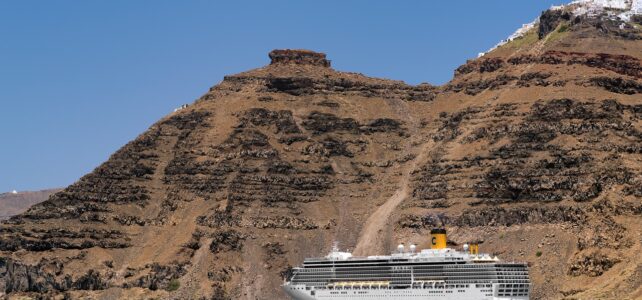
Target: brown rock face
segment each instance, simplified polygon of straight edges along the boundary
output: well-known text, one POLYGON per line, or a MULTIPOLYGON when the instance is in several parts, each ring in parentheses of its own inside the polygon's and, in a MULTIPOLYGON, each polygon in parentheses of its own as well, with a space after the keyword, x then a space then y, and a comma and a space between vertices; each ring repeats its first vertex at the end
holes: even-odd
POLYGON ((61 192, 0 225, 0 291, 15 296, 86 298, 188 299, 197 295, 206 299, 282 299, 281 278, 306 257, 325 255, 335 240, 362 255, 386 254, 401 240, 425 247, 431 227, 447 226, 451 246, 480 240, 482 252, 494 253, 503 259, 529 262, 534 299, 636 299, 642 297, 642 247, 638 230, 642 227, 642 104, 640 100, 642 45, 635 27, 619 27, 593 18, 573 22, 553 16, 540 40, 537 30, 457 69, 455 78, 444 86, 416 85, 333 70, 324 54, 301 50, 274 50, 268 66, 226 77, 188 108, 169 114, 111 156, 109 160, 61 192), (560 23, 566 26, 563 32, 556 31, 560 23))
POLYGON ((326 54, 307 50, 293 50, 287 49, 281 50, 277 49, 270 52, 269 56, 271 60, 271 64, 294 64, 311 65, 325 67, 330 67, 330 61, 326 59, 326 54))

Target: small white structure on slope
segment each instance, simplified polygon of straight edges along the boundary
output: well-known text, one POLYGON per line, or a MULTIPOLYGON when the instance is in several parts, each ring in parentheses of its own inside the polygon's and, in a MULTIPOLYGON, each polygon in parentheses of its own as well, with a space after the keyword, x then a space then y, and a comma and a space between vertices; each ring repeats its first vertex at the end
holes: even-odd
POLYGON ((186 108, 190 105, 188 104, 184 104, 179 107, 174 109, 174 112, 176 112, 186 108))
POLYGON ((12 192, 10 193, 14 194, 18 194, 17 190, 12 190, 12 192))

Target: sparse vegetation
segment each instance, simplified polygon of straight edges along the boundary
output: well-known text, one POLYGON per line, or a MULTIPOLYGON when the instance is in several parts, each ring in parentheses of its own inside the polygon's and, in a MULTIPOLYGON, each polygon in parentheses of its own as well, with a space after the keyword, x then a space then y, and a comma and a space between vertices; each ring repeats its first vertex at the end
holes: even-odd
POLYGON ((527 33, 522 36, 511 41, 499 48, 506 47, 513 49, 516 49, 531 45, 537 42, 538 38, 537 30, 538 29, 534 28, 530 30, 527 33))
POLYGON ((557 32, 561 33, 566 32, 569 28, 568 24, 560 24, 560 25, 557 30, 557 32))
POLYGON ((180 287, 180 283, 178 279, 172 279, 169 283, 166 289, 166 290, 172 292, 170 291, 175 291, 179 289, 180 287))
POLYGON ((536 253, 536 257, 541 257, 542 253, 542 251, 537 251, 536 253))
POLYGON ((546 41, 547 44, 554 42, 563 38, 567 35, 570 28, 570 27, 568 22, 562 22, 557 26, 556 30, 555 30, 548 35, 546 41))

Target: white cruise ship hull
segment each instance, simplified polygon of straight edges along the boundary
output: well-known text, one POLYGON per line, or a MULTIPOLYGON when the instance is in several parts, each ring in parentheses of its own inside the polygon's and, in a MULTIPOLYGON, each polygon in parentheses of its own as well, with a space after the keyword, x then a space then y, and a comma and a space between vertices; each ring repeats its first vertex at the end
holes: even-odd
POLYGON ((477 244, 473 244, 473 248, 465 247, 463 253, 446 247, 445 229, 436 229, 430 232, 433 236, 433 244, 442 244, 439 248, 422 250, 417 253, 415 246, 411 247, 409 252, 405 252, 402 244, 398 247, 399 251, 388 256, 353 257, 350 253, 341 252, 334 248, 328 256, 316 258, 306 258, 301 266, 290 269, 285 273, 283 289, 293 300, 343 299, 402 300, 438 299, 449 300, 529 300, 531 286, 526 263, 512 262, 502 262, 496 257, 485 254, 478 254, 477 244), (439 243, 434 242, 439 238, 439 243))
POLYGON ((413 288, 403 289, 373 289, 351 290, 307 290, 305 285, 283 285, 284 291, 294 300, 342 299, 344 300, 361 299, 384 300, 421 300, 425 299, 462 300, 528 300, 529 296, 519 297, 497 297, 490 293, 485 289, 470 288, 446 290, 444 289, 417 289, 413 288))

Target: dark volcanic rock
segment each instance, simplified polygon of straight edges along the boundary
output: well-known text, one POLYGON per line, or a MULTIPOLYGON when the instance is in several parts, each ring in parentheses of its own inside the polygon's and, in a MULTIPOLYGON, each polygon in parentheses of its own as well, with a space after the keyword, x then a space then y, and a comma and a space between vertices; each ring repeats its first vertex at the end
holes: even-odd
POLYGON ((305 230, 309 230, 316 229, 319 227, 311 221, 305 218, 301 218, 282 216, 278 216, 274 217, 262 217, 254 219, 252 223, 254 227, 259 228, 277 228, 282 229, 305 230))
POLYGON ((325 67, 330 67, 330 61, 326 59, 326 54, 322 53, 315 52, 307 50, 294 50, 287 49, 283 50, 274 50, 269 53, 269 56, 271 60, 271 64, 288 64, 286 63, 311 65, 325 67))
POLYGON ((209 247, 210 251, 216 254, 217 253, 225 251, 239 251, 242 249, 245 238, 242 234, 234 230, 216 231, 212 236, 213 240, 209 247))
POLYGON ((75 279, 70 275, 64 273, 64 263, 58 259, 48 260, 43 258, 37 265, 29 265, 7 258, 0 258, 0 272, 5 280, 3 284, 5 293, 20 292, 32 292, 43 293, 59 291, 76 290, 102 290, 109 287, 105 280, 108 276, 91 269, 84 274, 75 279))
POLYGON ((281 256, 287 253, 288 252, 284 250, 284 246, 282 243, 278 242, 271 242, 267 243, 263 246, 266 252, 268 260, 271 260, 279 256, 281 256))
POLYGON ((584 275, 592 277, 600 276, 620 261, 619 259, 609 257, 604 254, 600 253, 593 253, 589 254, 580 255, 574 259, 570 266, 568 270, 568 274, 574 276, 579 276, 584 275))
MULTIPOLYGON (((534 64, 559 65, 561 64, 572 65, 581 65, 592 68, 597 68, 612 71, 624 75, 642 78, 642 66, 637 58, 627 55, 617 55, 606 53, 588 53, 576 52, 554 51, 550 50, 539 56, 527 55, 517 55, 510 58, 506 61, 509 65, 534 64)), ((487 59, 469 61, 458 68, 454 76, 458 76, 474 72, 482 73, 487 72, 491 72, 508 67, 502 58, 491 58, 487 59)), ((534 79, 542 80, 551 77, 539 72, 532 72, 521 75, 519 86, 526 86, 525 83, 530 82, 534 79)), ((456 86, 450 89, 463 90, 466 85, 462 85, 458 87, 456 86)), ((476 85, 485 85, 490 86, 490 80, 485 83, 477 82, 476 85)), ((472 86, 473 82, 469 82, 467 86, 472 86)), ((534 84, 536 85, 547 86, 543 84, 534 84)))
POLYGON ((642 93, 642 84, 634 80, 627 80, 623 78, 601 77, 591 78, 590 83, 594 85, 601 87, 611 92, 615 93, 631 95, 639 93, 642 93))
POLYGON ((73 283, 69 275, 59 282, 57 279, 57 274, 61 274, 63 269, 63 264, 59 261, 54 261, 50 262, 45 260, 40 261, 37 265, 27 265, 8 258, 0 258, 0 273, 2 273, 4 278, 4 292, 8 293, 15 292, 46 292, 54 290, 66 290, 70 289, 73 283), (46 273, 45 269, 52 270, 46 273))
POLYGON ((500 58, 488 58, 490 59, 473 60, 469 61, 465 64, 459 67, 455 71, 455 76, 458 76, 470 73, 474 71, 481 73, 489 72, 493 72, 498 70, 504 66, 504 61, 500 58))
POLYGON ((562 10, 545 10, 541 15, 539 21, 538 35, 540 39, 544 38, 544 37, 557 28, 558 25, 563 21, 569 21, 571 18, 571 14, 562 10))
POLYGON ((589 67, 613 71, 619 74, 631 76, 639 78, 642 77, 642 66, 637 58, 626 55, 617 55, 605 53, 585 53, 556 51, 547 51, 540 56, 526 55, 520 55, 509 58, 507 62, 513 65, 528 64, 538 64, 557 65, 561 64, 574 65, 583 65, 589 67))
POLYGON ((472 209, 464 211, 461 215, 451 216, 437 213, 420 216, 411 215, 403 217, 399 220, 399 226, 407 228, 433 228, 445 226, 460 226, 467 227, 490 226, 510 226, 522 224, 541 224, 570 223, 575 224, 582 223, 587 219, 587 215, 586 211, 578 207, 570 206, 552 206, 530 207, 525 206, 508 209, 497 207, 491 207, 483 209, 472 209))
POLYGON ((517 86, 523 87, 527 87, 531 85, 540 86, 547 86, 551 84, 551 83, 545 80, 553 75, 549 73, 535 72, 530 72, 524 74, 520 76, 518 83, 517 81, 517 86))
POLYGON ((376 119, 361 127, 361 131, 367 134, 378 132, 396 132, 402 134, 406 131, 401 127, 402 123, 400 121, 388 118, 379 118, 381 119, 376 119))
POLYGON ((285 92, 290 94, 295 95, 309 94, 313 92, 313 83, 312 79, 303 77, 298 78, 296 77, 291 77, 287 78, 275 78, 269 79, 267 86, 270 91, 279 92, 285 92))
POLYGON ((503 74, 490 79, 483 79, 472 81, 461 82, 454 85, 449 85, 446 87, 446 91, 459 92, 463 92, 468 95, 474 96, 488 89, 494 90, 498 88, 509 84, 519 79, 515 76, 503 74))
POLYGON ((303 149, 303 154, 312 155, 316 155, 326 157, 337 156, 354 157, 354 153, 351 152, 348 148, 348 143, 337 138, 331 137, 327 137, 321 141, 317 143, 312 144, 303 149))
POLYGON ((326 176, 305 175, 287 176, 276 174, 266 175, 244 174, 238 174, 231 183, 229 199, 234 201, 237 204, 250 203, 253 201, 258 200, 264 204, 269 205, 279 202, 313 202, 327 190, 333 187, 333 181, 326 176))
MULTIPOLYGON (((294 76, 278 76, 270 74, 270 75, 255 77, 257 76, 233 75, 224 77, 225 88, 219 86, 213 90, 229 92, 230 91, 237 91, 248 84, 255 85, 259 85, 256 89, 257 92, 271 92, 278 93, 280 92, 295 96, 302 96, 314 94, 331 95, 359 96, 368 98, 379 97, 386 99, 400 99, 406 101, 415 101, 428 102, 433 100, 436 96, 437 88, 428 84, 421 84, 414 86, 406 84, 402 82, 373 82, 343 77, 335 77, 331 76, 320 78, 309 77, 304 75, 294 76)), ((273 96, 261 96, 258 101, 274 101, 273 96)), ((211 99, 214 96, 206 95, 201 99, 206 101, 211 99)), ((331 107, 336 108, 336 105, 327 102, 331 107)), ((323 107, 325 102, 319 102, 323 107)))
POLYGON ((167 289, 171 281, 179 278, 186 274, 186 269, 184 265, 177 264, 167 265, 162 265, 157 263, 153 263, 149 265, 146 265, 145 269, 148 269, 148 274, 139 277, 133 281, 129 282, 124 285, 125 288, 132 287, 140 287, 150 289, 150 290, 167 289))
MULTIPOLYGON (((617 156, 604 160, 596 160, 587 151, 594 148, 598 151, 617 151, 626 153, 638 151, 625 142, 620 145, 592 145, 582 151, 566 150, 550 143, 558 137, 572 136, 581 139, 598 139, 607 135, 626 137, 630 141, 641 141, 640 131, 630 127, 636 116, 634 106, 623 105, 613 100, 606 100, 599 104, 566 99, 557 99, 534 103, 519 123, 506 122, 499 125, 480 126, 461 139, 462 143, 486 141, 491 145, 502 139, 509 142, 489 149, 490 155, 471 158, 460 161, 447 161, 435 160, 425 165, 415 176, 416 184, 413 195, 423 200, 443 199, 453 195, 483 199, 477 203, 501 203, 530 201, 549 202, 571 199, 581 202, 596 198, 613 185, 633 186, 631 171, 620 163, 617 156), (472 189, 462 188, 453 174, 469 174, 474 173, 472 189), (532 159, 536 155, 545 155, 547 159, 532 159)), ((462 124, 476 123, 483 124, 487 114, 486 109, 470 107, 450 115, 444 113, 440 129, 432 138, 437 141, 447 141, 457 139, 461 133, 462 124)), ((506 105, 492 110, 492 114, 502 118, 508 118, 515 114, 507 113, 518 108, 506 105)))
POLYGON ((5 251, 15 251, 22 249, 33 251, 45 251, 57 248, 62 249, 83 249, 95 247, 107 248, 127 248, 131 244, 125 240, 125 235, 119 231, 111 230, 84 229, 80 231, 74 231, 62 229, 51 229, 49 230, 37 230, 25 231, 27 230, 18 231, 12 234, 5 234, 0 239, 0 250, 5 251))
POLYGON ((269 145, 268 136, 262 132, 258 130, 250 129, 235 129, 232 133, 227 139, 220 147, 224 149, 242 149, 247 150, 260 148, 264 148, 269 145))
POLYGON ((293 134, 298 134, 302 132, 295 122, 291 111, 285 110, 278 111, 276 112, 261 108, 254 108, 247 111, 240 121, 239 127, 244 127, 248 126, 248 123, 257 126, 270 126, 274 125, 276 128, 275 133, 293 134))
POLYGON ((73 282, 72 287, 78 290, 101 290, 107 288, 107 284, 103 280, 104 275, 100 274, 100 273, 93 270, 89 270, 86 274, 83 275, 73 282))
POLYGON ((313 112, 307 116, 303 123, 304 128, 317 134, 339 131, 344 131, 348 132, 357 133, 360 127, 359 123, 355 120, 351 118, 340 118, 335 115, 329 113, 313 112))
POLYGON ((211 215, 205 216, 199 216, 196 221, 197 224, 201 226, 205 226, 213 228, 219 228, 223 226, 236 226, 240 225, 241 220, 239 216, 234 214, 232 211, 232 207, 229 205, 225 211, 214 211, 211 215))

